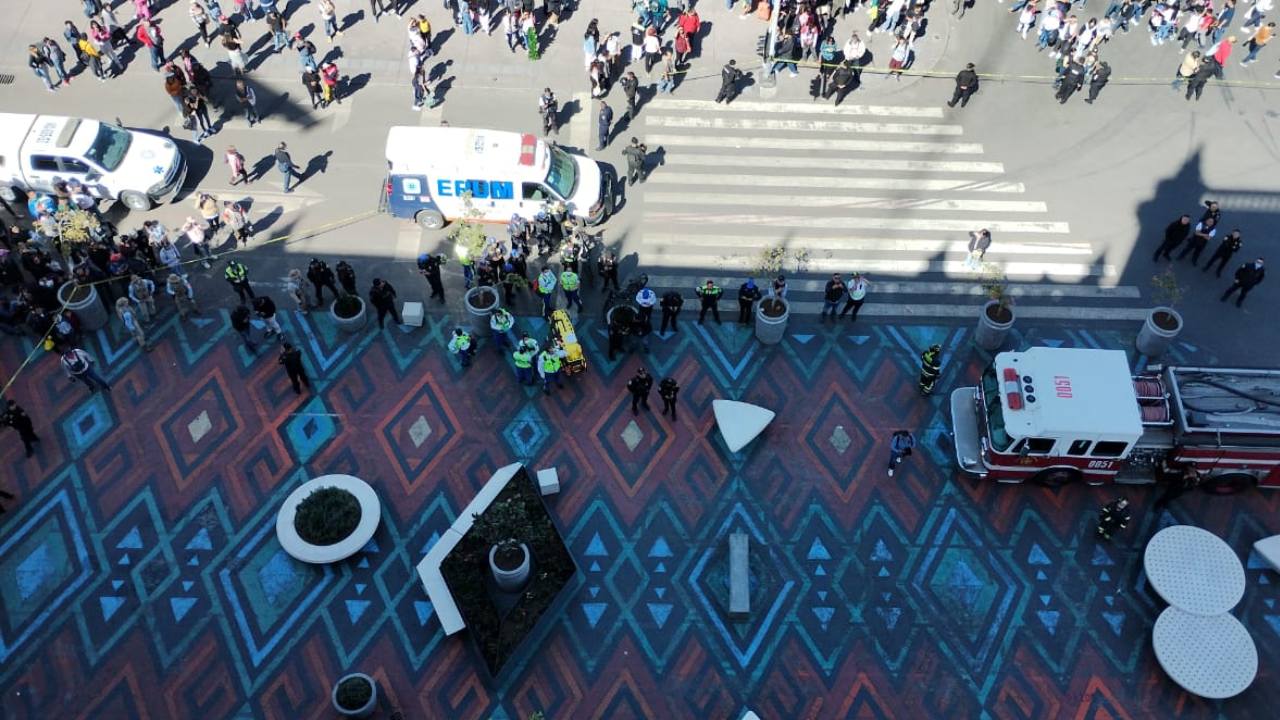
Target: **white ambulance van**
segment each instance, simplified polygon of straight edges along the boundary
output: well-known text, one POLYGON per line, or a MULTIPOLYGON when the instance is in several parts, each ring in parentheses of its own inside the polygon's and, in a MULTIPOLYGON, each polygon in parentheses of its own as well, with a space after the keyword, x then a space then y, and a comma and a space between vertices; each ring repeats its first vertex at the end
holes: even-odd
POLYGON ((530 220, 549 203, 563 202, 570 217, 578 217, 593 225, 602 222, 612 210, 610 179, 597 162, 531 135, 504 131, 447 127, 394 127, 390 128, 386 146, 389 175, 385 191, 388 211, 394 216, 413 219, 426 229, 439 229, 451 220, 466 218, 466 197, 486 221, 507 221, 515 214, 530 220))
POLYGON ((175 193, 183 185, 188 165, 173 140, 160 135, 127 129, 116 125, 89 119, 42 115, 0 113, 0 196, 10 202, 23 198, 28 190, 50 192, 56 181, 78 180, 97 197, 120 201, 133 210, 146 210, 175 193))

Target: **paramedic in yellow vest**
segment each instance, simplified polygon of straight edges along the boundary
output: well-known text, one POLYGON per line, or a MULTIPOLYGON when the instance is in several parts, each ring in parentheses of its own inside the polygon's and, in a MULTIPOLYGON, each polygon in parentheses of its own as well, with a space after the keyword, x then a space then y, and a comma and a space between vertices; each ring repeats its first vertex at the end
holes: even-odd
POLYGON ((580 313, 583 309, 583 305, 580 298, 580 280, 577 273, 566 268, 560 275, 560 283, 566 297, 566 309, 576 304, 580 313))
POLYGON ((566 354, 564 350, 555 344, 542 352, 539 357, 539 373, 542 378, 544 394, 550 394, 550 383, 553 379, 557 386, 563 388, 561 373, 564 358, 566 354))

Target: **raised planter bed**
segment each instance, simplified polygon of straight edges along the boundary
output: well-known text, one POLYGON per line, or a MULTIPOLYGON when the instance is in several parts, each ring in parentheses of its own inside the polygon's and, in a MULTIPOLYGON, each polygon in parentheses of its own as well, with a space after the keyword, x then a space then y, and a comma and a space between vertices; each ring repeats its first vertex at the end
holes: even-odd
POLYGON ((576 564, 544 503, 536 483, 522 465, 484 506, 513 501, 523 505, 534 531, 527 537, 515 538, 528 546, 533 565, 528 582, 518 594, 505 593, 495 582, 489 564, 490 544, 470 527, 459 531, 460 537, 440 563, 439 570, 457 608, 491 677, 496 677, 521 644, 533 631, 577 571, 576 564))
POLYGON ((374 489, 361 479, 346 475, 327 475, 309 481, 296 488, 286 499, 277 516, 276 535, 283 549, 292 557, 303 562, 321 564, 337 562, 353 555, 366 545, 375 533, 380 521, 380 502, 374 489), (336 488, 350 494, 359 505, 360 517, 352 532, 343 539, 331 544, 314 544, 306 540, 299 534, 295 521, 299 505, 310 495, 321 488, 336 488))

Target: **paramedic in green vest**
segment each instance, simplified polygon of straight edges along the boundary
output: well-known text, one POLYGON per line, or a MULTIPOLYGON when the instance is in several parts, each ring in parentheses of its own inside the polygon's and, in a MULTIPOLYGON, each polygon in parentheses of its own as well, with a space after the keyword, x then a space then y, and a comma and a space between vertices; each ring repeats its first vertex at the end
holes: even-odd
POLYGON ((539 357, 539 373, 542 378, 544 394, 550 394, 550 383, 553 379, 557 386, 563 388, 561 373, 563 358, 567 353, 553 345, 542 352, 539 357))
POLYGON ((934 344, 921 354, 921 370, 919 380, 919 389, 922 394, 927 395, 931 394, 935 384, 940 374, 940 356, 941 348, 939 344, 934 344))
POLYGON ((543 306, 543 315, 544 319, 549 319, 553 310, 555 309, 555 293, 557 282, 555 274, 552 270, 544 266, 541 270, 537 280, 537 291, 543 306))
POLYGON ((536 350, 529 348, 522 343, 512 354, 516 374, 518 382, 522 385, 530 385, 534 383, 532 365, 536 356, 536 350))
POLYGON ((560 273, 560 283, 566 297, 566 309, 576 304, 580 313, 583 309, 583 305, 580 298, 580 280, 577 273, 569 269, 566 269, 560 273))
POLYGON ((462 367, 468 367, 475 352, 475 345, 470 335, 461 328, 456 328, 448 346, 449 351, 453 354, 458 356, 462 367))
POLYGON ((718 307, 718 302, 722 293, 722 289, 715 284, 713 280, 708 279, 704 286, 695 289, 695 294, 700 298, 701 307, 698 321, 701 325, 708 310, 712 311, 714 320, 717 324, 721 323, 718 307))
MULTIPOLYGON (((469 290, 472 286, 474 275, 474 260, 471 256, 469 248, 459 241, 455 247, 455 253, 459 261, 464 277, 464 287, 469 290)), ((441 298, 443 302, 443 295, 441 298)))
POLYGON ((253 291, 247 278, 247 269, 241 262, 232 259, 228 264, 224 271, 224 276, 226 280, 236 291, 242 303, 246 303, 252 300, 255 296, 253 291))
POLYGON ((489 324, 495 341, 495 346, 501 354, 503 349, 512 347, 511 331, 514 324, 514 319, 508 311, 499 307, 491 313, 489 324))

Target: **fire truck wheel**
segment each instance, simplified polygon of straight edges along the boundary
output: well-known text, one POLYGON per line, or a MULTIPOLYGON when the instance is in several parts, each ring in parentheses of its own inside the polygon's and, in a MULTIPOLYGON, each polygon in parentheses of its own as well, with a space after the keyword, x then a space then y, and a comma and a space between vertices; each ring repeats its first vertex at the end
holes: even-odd
POLYGON ((1202 486, 1203 491, 1209 494, 1222 495, 1230 495, 1240 493, 1257 485, 1257 479, 1252 475, 1241 472, 1226 473, 1209 478, 1202 486))
POLYGON ((1042 486, 1056 488, 1070 483, 1074 483, 1078 482, 1082 479, 1082 475, 1078 469, 1066 467, 1061 467, 1057 468, 1048 468, 1036 474, 1032 479, 1033 482, 1042 486))

